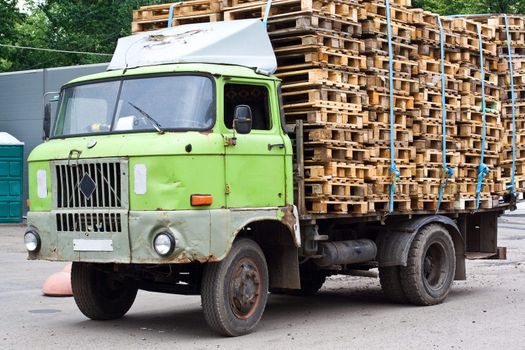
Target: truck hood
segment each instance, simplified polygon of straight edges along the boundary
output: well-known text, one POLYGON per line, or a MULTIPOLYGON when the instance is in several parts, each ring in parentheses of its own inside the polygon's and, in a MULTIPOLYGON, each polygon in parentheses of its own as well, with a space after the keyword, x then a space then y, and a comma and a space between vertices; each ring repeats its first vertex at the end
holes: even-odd
MULTIPOLYGON (((28 157, 28 162, 51 160, 68 159, 71 150, 80 151, 80 158, 124 157, 166 155, 175 155, 179 154, 192 155, 215 154, 224 154, 224 143, 222 134, 197 132, 168 132, 162 134, 154 133, 144 133, 97 135, 50 140, 36 147, 28 157)), ((78 152, 74 152, 73 156, 76 160, 78 152)))

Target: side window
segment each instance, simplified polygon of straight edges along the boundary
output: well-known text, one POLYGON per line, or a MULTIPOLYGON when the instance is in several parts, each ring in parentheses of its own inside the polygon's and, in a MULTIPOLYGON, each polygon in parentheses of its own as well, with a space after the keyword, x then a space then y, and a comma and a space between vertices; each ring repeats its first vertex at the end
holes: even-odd
POLYGON ((263 86, 239 84, 226 84, 224 88, 224 121, 227 128, 232 129, 233 127, 233 122, 234 110, 237 105, 246 105, 250 106, 252 113, 252 129, 257 130, 271 130, 271 122, 269 108, 269 93, 267 88, 263 86))

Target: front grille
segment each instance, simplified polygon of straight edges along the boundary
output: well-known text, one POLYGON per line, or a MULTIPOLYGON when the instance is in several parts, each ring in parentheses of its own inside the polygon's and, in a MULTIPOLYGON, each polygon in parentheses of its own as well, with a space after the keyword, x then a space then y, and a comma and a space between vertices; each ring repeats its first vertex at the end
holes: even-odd
POLYGON ((82 159, 84 160, 58 161, 54 162, 54 196, 56 209, 94 208, 117 209, 127 208, 128 199, 127 160, 123 159, 82 159), (85 191, 87 187, 90 191, 85 191))
POLYGON ((117 233, 122 232, 122 218, 123 214, 119 213, 100 213, 92 212, 88 213, 77 212, 73 213, 57 213, 56 218, 57 232, 92 232, 117 233))

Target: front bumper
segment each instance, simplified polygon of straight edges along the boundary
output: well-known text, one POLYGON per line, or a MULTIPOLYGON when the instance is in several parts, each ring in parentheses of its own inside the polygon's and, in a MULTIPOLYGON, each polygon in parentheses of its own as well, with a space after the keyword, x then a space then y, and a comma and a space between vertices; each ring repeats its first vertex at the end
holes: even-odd
POLYGON ((57 228, 57 212, 29 212, 27 217, 28 225, 39 233, 41 241, 41 249, 34 253, 29 253, 29 259, 34 259, 56 261, 73 261, 115 263, 142 263, 146 264, 171 263, 187 263, 193 261, 207 261, 210 254, 210 211, 187 211, 111 211, 122 216, 120 232, 94 232, 88 229, 74 232, 61 232, 57 228), (163 257, 156 253, 153 247, 153 240, 156 234, 163 231, 170 231, 175 238, 176 244, 174 252, 169 257, 163 257), (88 248, 79 247, 77 242, 85 242, 90 243, 88 248), (97 249, 97 246, 104 246, 104 249, 97 249))

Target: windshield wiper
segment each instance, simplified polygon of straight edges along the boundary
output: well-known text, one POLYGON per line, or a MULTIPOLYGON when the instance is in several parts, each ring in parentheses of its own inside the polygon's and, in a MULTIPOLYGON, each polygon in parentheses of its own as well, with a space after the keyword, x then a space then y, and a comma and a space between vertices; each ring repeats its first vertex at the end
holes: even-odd
POLYGON ((161 125, 152 117, 146 112, 132 103, 130 102, 127 103, 130 105, 138 111, 143 117, 149 121, 152 126, 156 129, 159 134, 164 134, 164 130, 161 129, 161 125))

